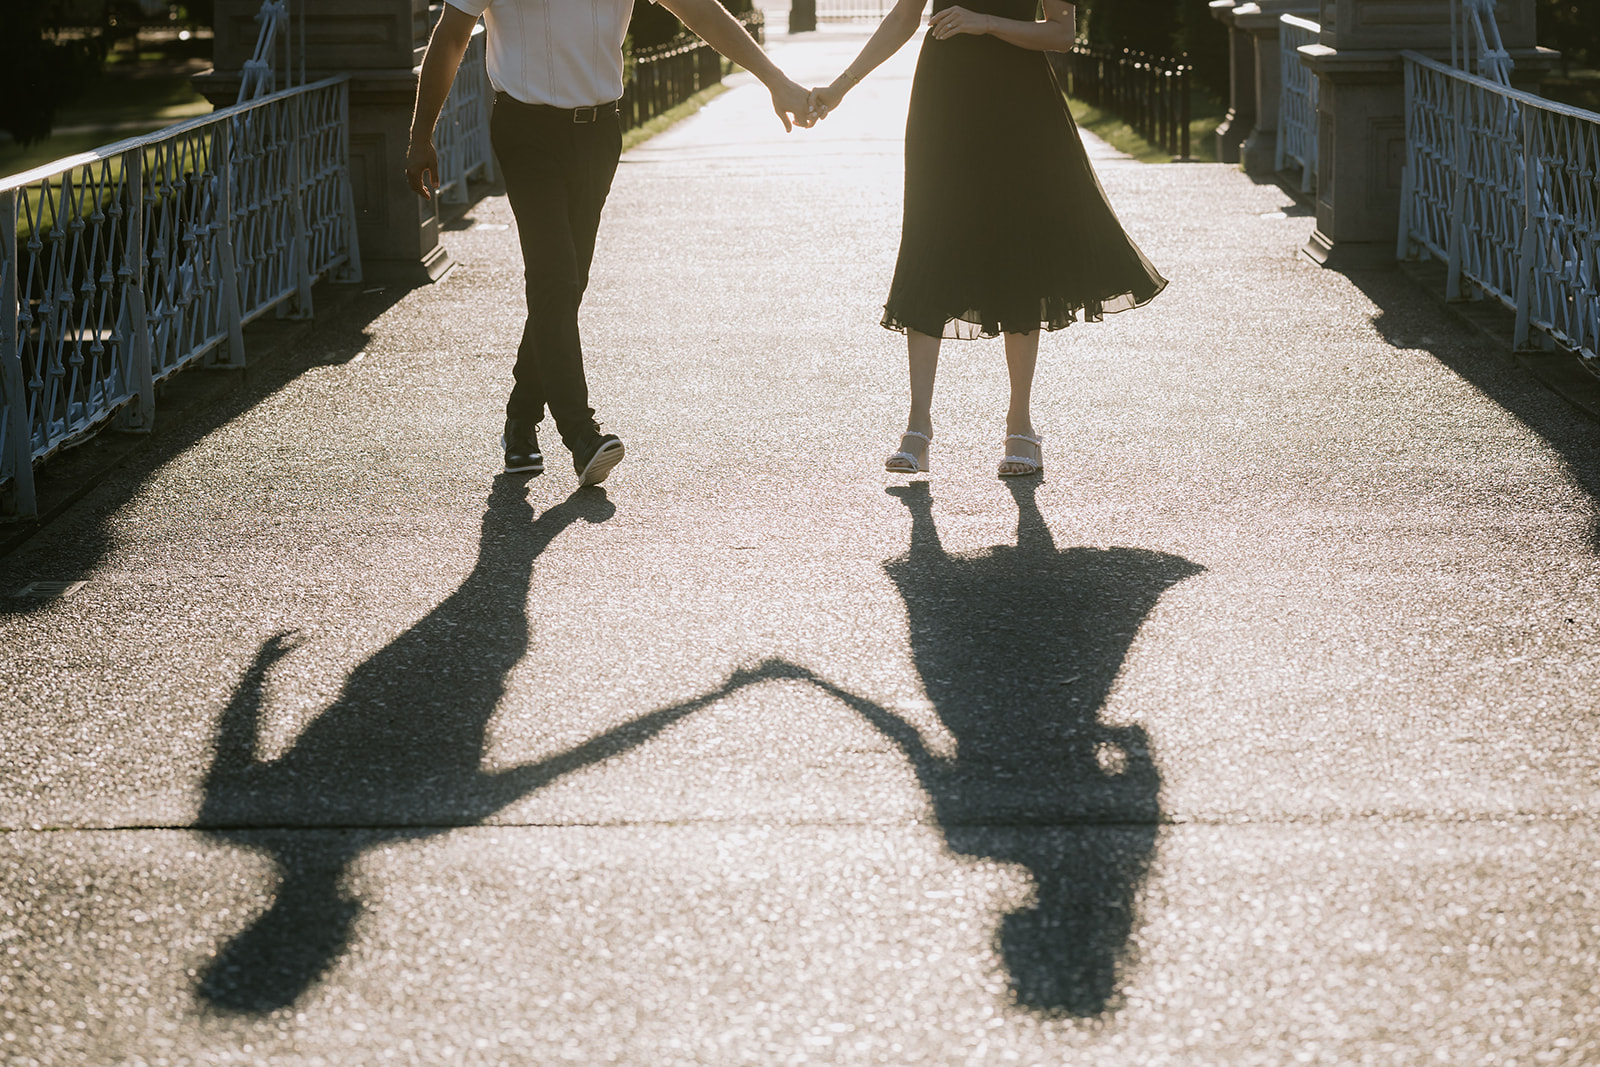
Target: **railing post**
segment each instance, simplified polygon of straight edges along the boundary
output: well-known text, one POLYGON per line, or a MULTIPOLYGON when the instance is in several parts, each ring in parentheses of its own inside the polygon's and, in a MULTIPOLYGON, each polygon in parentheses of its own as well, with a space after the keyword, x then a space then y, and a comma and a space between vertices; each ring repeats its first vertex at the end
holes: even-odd
POLYGON ((118 419, 118 429, 148 432, 154 428, 154 360, 145 295, 147 276, 145 238, 144 149, 136 149, 123 154, 123 185, 129 204, 127 225, 128 283, 125 294, 126 342, 132 346, 138 401, 118 419))
POLYGON ((3 423, 4 436, 0 443, 5 459, 0 468, 10 467, 11 491, 0 499, 0 513, 9 518, 30 519, 38 515, 33 475, 30 424, 25 381, 21 361, 19 263, 17 236, 17 190, 0 193, 0 419, 3 423))
POLYGON ((245 366, 245 350, 242 335, 243 320, 236 263, 234 236, 235 218, 233 197, 234 189, 234 128, 238 118, 230 118, 218 125, 214 150, 220 158, 214 174, 219 186, 217 201, 219 221, 217 252, 222 275, 221 281, 224 316, 228 333, 227 358, 218 360, 219 364, 235 367, 245 366))
POLYGON ((1184 160, 1192 160, 1191 129, 1192 118, 1191 87, 1192 67, 1186 64, 1181 69, 1179 96, 1179 122, 1181 153, 1184 160))
POLYGON ((1535 195, 1537 191, 1535 126, 1532 107, 1521 107, 1523 179, 1523 231, 1519 245, 1517 277, 1514 297, 1516 314, 1513 342, 1514 348, 1520 349, 1529 346, 1532 291, 1535 274, 1540 268, 1540 251, 1537 240, 1535 195))
POLYGON ((1447 265, 1446 300, 1462 300, 1462 242, 1464 238, 1463 225, 1466 196, 1466 167, 1462 155, 1466 144, 1465 129, 1465 95, 1463 87, 1458 81, 1452 88, 1452 132, 1450 156, 1453 177, 1450 215, 1447 234, 1447 265))
MULTIPOLYGON (((345 219, 347 264, 341 280, 354 283, 362 280, 363 274, 357 227, 357 217, 350 173, 349 148, 348 81, 338 86, 339 131, 340 191, 345 219)), ((486 175, 491 181, 493 177, 493 151, 487 151, 486 175)), ((487 111, 493 107, 485 94, 486 110, 484 128, 486 141, 488 128, 487 111)))
POLYGON ((313 315, 312 279, 310 268, 310 251, 304 200, 307 186, 305 159, 306 124, 305 117, 309 97, 304 94, 288 101, 291 145, 290 154, 289 196, 294 235, 291 251, 291 258, 296 277, 297 293, 289 318, 304 319, 313 315))

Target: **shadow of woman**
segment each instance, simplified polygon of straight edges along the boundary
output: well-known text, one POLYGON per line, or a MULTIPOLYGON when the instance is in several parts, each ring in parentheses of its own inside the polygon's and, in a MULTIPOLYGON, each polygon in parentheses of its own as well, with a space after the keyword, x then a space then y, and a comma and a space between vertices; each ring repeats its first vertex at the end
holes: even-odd
POLYGON ((1034 499, 1035 481, 1009 483, 1018 507, 1017 542, 969 555, 951 555, 941 545, 926 482, 892 489, 913 514, 909 551, 885 565, 907 608, 911 651, 926 694, 957 745, 950 758, 930 753, 916 730, 889 711, 856 707, 900 745, 912 761, 953 852, 1023 865, 1032 874, 1036 893, 1028 906, 1005 917, 998 940, 1019 1006, 1086 1017, 1114 1007, 1118 964, 1133 929, 1135 899, 1152 859, 1158 829, 1160 776, 1143 728, 1102 724, 1099 715, 1138 629, 1166 589, 1203 569, 1179 556, 1132 548, 1057 548, 1034 499))
POLYGON ((221 950, 199 979, 201 1000, 224 1012, 265 1013, 291 1004, 341 957, 361 907, 342 886, 351 863, 367 849, 476 824, 563 775, 638 747, 675 722, 754 680, 748 673, 735 673, 724 686, 695 699, 653 711, 545 760, 491 773, 481 769, 486 731, 505 691, 506 677, 528 649, 527 599, 534 561, 556 536, 576 522, 603 523, 615 510, 600 488, 583 489, 533 520, 524 479, 500 478, 488 498, 475 568, 458 589, 421 620, 352 671, 338 696, 278 759, 259 756, 259 727, 268 673, 296 644, 293 633, 278 634, 264 642, 220 718, 198 828, 219 839, 268 854, 277 868, 278 888, 270 907, 221 950))

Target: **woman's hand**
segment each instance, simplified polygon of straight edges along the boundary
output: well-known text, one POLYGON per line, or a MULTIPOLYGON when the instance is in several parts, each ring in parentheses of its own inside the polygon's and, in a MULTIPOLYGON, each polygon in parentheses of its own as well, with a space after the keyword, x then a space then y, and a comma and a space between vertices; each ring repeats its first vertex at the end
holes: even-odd
POLYGON ((936 12, 930 19, 930 27, 936 39, 947 39, 959 34, 984 35, 990 33, 992 28, 992 16, 971 11, 959 6, 951 6, 936 12))
POLYGON ((816 116, 819 120, 826 117, 842 100, 846 91, 837 81, 832 85, 826 87, 814 88, 811 92, 811 100, 816 116))

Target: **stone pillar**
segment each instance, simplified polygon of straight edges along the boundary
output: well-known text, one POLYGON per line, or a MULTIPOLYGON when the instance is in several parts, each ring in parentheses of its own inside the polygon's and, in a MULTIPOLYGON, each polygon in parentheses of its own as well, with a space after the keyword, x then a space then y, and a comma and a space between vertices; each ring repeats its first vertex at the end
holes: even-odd
POLYGON ((1229 27, 1229 109, 1225 118, 1215 131, 1217 155, 1220 162, 1239 163, 1241 147, 1255 121, 1255 92, 1254 51, 1248 34, 1233 25, 1235 0, 1211 0, 1209 6, 1212 16, 1229 27))
MULTIPOLYGON (((1304 250, 1314 261, 1338 268, 1393 262, 1405 148, 1405 128, 1402 50, 1415 50, 1449 62, 1451 0, 1320 0, 1321 33, 1317 44, 1301 48, 1301 57, 1319 79, 1317 227, 1304 250)), ((1535 0, 1499 0, 1497 15, 1502 38, 1516 65, 1512 80, 1522 86, 1535 85, 1557 55, 1534 44, 1535 0)))
MULTIPOLYGON (((452 264, 439 239, 437 201, 423 201, 408 188, 403 172, 421 58, 431 26, 427 0, 337 0, 336 4, 289 0, 295 81, 301 64, 301 19, 303 13, 306 81, 313 81, 337 73, 350 73, 349 98, 351 174, 364 272, 369 277, 418 282, 438 279, 452 264)), ((214 69, 195 78, 196 87, 217 107, 231 105, 237 96, 242 67, 256 44, 260 0, 215 0, 214 69)), ((285 70, 278 69, 278 86, 286 85, 285 70)))
POLYGON ((1285 14, 1315 17, 1315 3, 1308 0, 1255 0, 1250 3, 1236 5, 1232 10, 1232 26, 1249 38, 1253 56, 1254 122, 1239 149, 1239 162, 1248 174, 1269 174, 1275 173, 1277 125, 1282 85, 1281 56, 1279 49, 1279 16, 1285 14))
POLYGON ((817 25, 816 0, 792 0, 788 23, 788 33, 816 31, 817 25))

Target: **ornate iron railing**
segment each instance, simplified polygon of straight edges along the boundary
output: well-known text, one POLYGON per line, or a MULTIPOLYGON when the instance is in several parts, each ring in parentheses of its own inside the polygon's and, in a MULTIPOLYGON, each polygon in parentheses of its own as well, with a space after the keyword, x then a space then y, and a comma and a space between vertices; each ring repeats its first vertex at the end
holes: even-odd
POLYGON ((486 69, 486 37, 482 22, 476 25, 435 129, 435 138, 439 167, 439 197, 445 203, 463 203, 468 200, 467 179, 474 178, 492 182, 494 178, 494 155, 490 144, 489 125, 493 96, 486 69))
POLYGON ((1405 52, 1406 152, 1397 255, 1402 259, 1431 254, 1448 261, 1447 298, 1461 299, 1467 282, 1516 311, 1516 345, 1527 346, 1533 329, 1577 352, 1592 370, 1600 367, 1600 114, 1558 104, 1444 65, 1415 52, 1405 52))
POLYGON ((1050 54, 1066 93, 1093 106, 1110 111, 1134 128, 1144 139, 1182 160, 1191 159, 1190 127, 1191 117, 1190 87, 1192 68, 1183 60, 1078 43, 1070 52, 1050 54))
POLYGON ((35 513, 32 464, 114 422, 126 429, 147 430, 153 424, 155 383, 206 356, 223 365, 243 365, 242 325, 272 309, 310 315, 312 282, 330 274, 359 279, 360 263, 348 162, 347 76, 297 87, 0 180, 0 513, 23 518, 35 513))
POLYGON ((1279 42, 1281 84, 1275 165, 1274 170, 1282 171, 1292 164, 1300 168, 1300 192, 1311 192, 1315 186, 1317 167, 1318 112, 1318 80, 1302 61, 1298 49, 1303 46, 1316 44, 1320 33, 1320 24, 1292 15, 1284 15, 1280 17, 1279 42))

